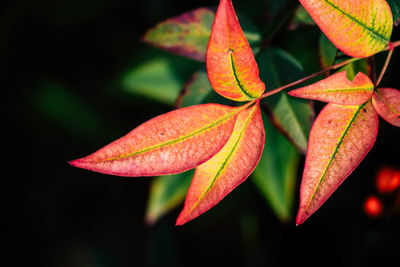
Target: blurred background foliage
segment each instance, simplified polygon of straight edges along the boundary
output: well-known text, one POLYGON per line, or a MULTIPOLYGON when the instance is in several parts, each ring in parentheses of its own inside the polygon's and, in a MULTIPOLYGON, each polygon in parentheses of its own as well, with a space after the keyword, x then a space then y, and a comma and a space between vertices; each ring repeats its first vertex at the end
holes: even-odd
MULTIPOLYGON (((399 214, 394 211, 395 194, 383 196, 384 212, 379 218, 370 218, 363 213, 363 203, 369 195, 376 194, 375 176, 381 166, 400 167, 400 130, 381 120, 377 142, 367 157, 333 196, 310 220, 298 228, 294 225, 300 181, 304 157, 300 154, 305 145, 298 136, 307 135, 312 114, 310 103, 294 100, 283 94, 264 101, 266 122, 270 117, 286 126, 299 124, 295 130, 288 130, 284 136, 270 122, 266 123, 266 151, 253 177, 235 190, 213 209, 183 227, 174 227, 191 174, 154 178, 122 178, 90 172, 68 166, 68 161, 88 154, 125 134, 144 121, 177 107, 209 102, 231 104, 211 91, 203 63, 165 52, 140 41, 146 32, 162 21, 200 7, 215 7, 219 1, 196 1, 58 0, 15 0, 1 3, 0 52, 3 65, 3 90, 6 94, 4 109, 5 159, 1 198, 2 212, 0 245, 3 263, 12 262, 12 266, 89 266, 93 267, 126 266, 285 266, 293 263, 311 266, 372 266, 399 265, 400 235, 399 214), (309 113, 284 113, 289 107, 309 113)), ((255 53, 261 47, 264 51, 257 55, 261 75, 269 90, 317 71, 334 60, 336 52, 296 1, 257 0, 239 1, 233 2, 237 11, 252 22, 252 36, 255 27, 265 42, 255 42, 255 53)), ((400 89, 400 52, 395 50, 392 61, 381 85, 400 89)), ((355 71, 374 72, 370 60, 346 67, 355 71)), ((379 71, 386 56, 384 52, 374 58, 379 71)), ((400 40, 400 31, 398 27, 394 29, 392 40, 400 40)), ((315 101, 314 108, 317 113, 323 105, 315 101)))

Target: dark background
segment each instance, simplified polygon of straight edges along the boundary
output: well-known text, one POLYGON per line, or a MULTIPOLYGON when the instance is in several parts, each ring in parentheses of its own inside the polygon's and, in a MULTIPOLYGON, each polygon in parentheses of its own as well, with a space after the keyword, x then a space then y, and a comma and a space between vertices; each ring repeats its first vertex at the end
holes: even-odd
MULTIPOLYGON (((91 266, 95 267, 122 266, 286 266, 290 264, 329 266, 400 266, 400 232, 399 217, 388 211, 381 218, 371 219, 363 213, 362 206, 366 196, 376 193, 374 182, 376 172, 383 165, 399 166, 400 130, 381 120, 377 143, 366 158, 327 203, 302 226, 296 228, 294 220, 285 225, 278 221, 265 201, 251 183, 244 183, 213 209, 183 227, 174 227, 179 209, 169 214, 154 226, 146 225, 144 219, 149 187, 151 178, 122 178, 94 173, 72 167, 66 162, 86 155, 125 134, 139 124, 159 114, 169 111, 171 107, 123 92, 118 86, 121 74, 143 61, 146 55, 160 52, 141 43, 140 38, 146 30, 162 20, 199 7, 216 5, 218 1, 172 1, 78 0, 40 1, 16 0, 2 4, 0 53, 5 81, 2 89, 6 96, 3 103, 3 170, 1 192, 0 252, 0 266, 91 266)), ((236 1, 236 9, 250 18, 261 28, 266 22, 269 12, 263 10, 261 1, 236 1)), ((394 57, 381 85, 400 88, 399 73, 400 64, 399 51, 395 51, 394 57)), ((308 42, 317 43, 318 29, 311 29, 314 39, 308 42)), ((383 197, 387 208, 393 203, 392 197, 383 197)), ((399 29, 394 32, 392 40, 400 40, 399 29)), ((285 39, 278 36, 272 43, 278 45, 285 39)), ((299 48, 306 41, 299 38, 299 48)))

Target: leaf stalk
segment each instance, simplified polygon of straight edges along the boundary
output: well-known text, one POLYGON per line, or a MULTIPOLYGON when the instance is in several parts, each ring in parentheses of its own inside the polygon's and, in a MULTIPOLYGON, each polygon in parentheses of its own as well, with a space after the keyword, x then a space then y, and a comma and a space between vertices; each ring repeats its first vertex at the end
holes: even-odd
MULTIPOLYGON (((260 98, 261 99, 265 98, 272 95, 276 94, 282 91, 297 85, 305 82, 311 79, 323 74, 332 70, 335 70, 346 65, 357 61, 362 59, 364 58, 351 58, 346 60, 328 67, 321 70, 315 73, 303 78, 288 84, 277 88, 267 92, 263 94, 260 98)), ((380 51, 381 52, 385 51, 389 51, 385 64, 382 70, 376 83, 376 86, 378 86, 383 77, 384 74, 387 68, 393 53, 394 49, 399 46, 400 46, 400 40, 397 41, 392 43, 390 41, 387 47, 380 51)))

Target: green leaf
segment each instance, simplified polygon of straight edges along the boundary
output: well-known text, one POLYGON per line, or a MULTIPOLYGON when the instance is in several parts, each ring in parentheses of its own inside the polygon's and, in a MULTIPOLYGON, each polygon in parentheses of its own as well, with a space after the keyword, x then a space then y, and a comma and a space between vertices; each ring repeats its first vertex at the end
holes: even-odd
POLYGON ((398 26, 400 23, 400 0, 387 0, 387 2, 389 5, 390 6, 393 17, 393 21, 395 26, 398 26))
POLYGON ((315 25, 315 23, 314 21, 305 9, 301 6, 299 6, 296 11, 295 14, 295 15, 290 25, 290 28, 293 29, 299 28, 300 26, 307 25, 315 25))
POLYGON ((291 30, 290 33, 282 37, 282 48, 290 54, 300 63, 304 70, 304 74, 311 74, 320 71, 321 67, 319 61, 318 48, 319 50, 318 40, 320 36, 320 30, 316 27, 303 27, 293 30, 291 30))
MULTIPOLYGON (((143 38, 143 41, 149 44, 166 51, 199 61, 205 61, 205 57, 213 23, 215 16, 215 8, 199 8, 194 10, 169 19, 160 23, 148 31, 143 38)), ((238 14, 238 18, 243 29, 245 35, 251 46, 252 45, 257 45, 261 40, 261 36, 258 30, 250 20, 238 14)))
POLYGON ((184 86, 178 98, 176 105, 178 107, 183 107, 201 104, 208 103, 217 103, 226 105, 233 101, 225 98, 216 93, 212 88, 208 79, 207 73, 205 67, 203 67, 198 71, 194 73, 184 86))
POLYGON ((340 69, 336 72, 347 71, 347 78, 352 81, 357 74, 357 73, 361 72, 367 75, 368 76, 370 76, 372 71, 372 68, 370 67, 367 59, 362 59, 355 62, 348 64, 340 69))
POLYGON ((265 146, 266 148, 263 153, 258 165, 253 173, 252 179, 256 186, 264 196, 275 213, 280 220, 285 221, 290 219, 294 199, 296 179, 300 156, 296 148, 273 127, 264 114, 263 115, 264 127, 267 136, 265 146))
MULTIPOLYGON (((307 146, 308 135, 314 118, 314 112, 310 101, 289 97, 285 91, 281 93, 271 96, 263 100, 263 105, 273 124, 303 153, 305 153, 307 146)), ((304 77, 302 66, 288 53, 280 49, 274 48, 270 48, 260 55, 259 60, 260 76, 263 80, 268 81, 269 90, 279 87, 304 77)))
POLYGON ((197 64, 187 64, 191 62, 184 59, 171 56, 163 56, 152 58, 134 68, 123 75, 121 83, 123 90, 133 94, 143 96, 166 104, 173 105, 186 80, 187 80, 191 73, 193 73, 197 67, 197 64))
POLYGON ((337 49, 327 37, 322 33, 321 34, 319 40, 319 53, 321 66, 324 68, 328 67, 334 64, 337 52, 337 49))
POLYGON ((278 1, 274 0, 262 0, 263 3, 266 8, 265 12, 266 12, 268 16, 272 16, 277 14, 278 12, 282 10, 289 4, 290 4, 291 0, 282 0, 278 1))
POLYGON ((98 137, 99 133, 106 134, 112 134, 113 130, 106 126, 107 125, 95 108, 81 98, 79 94, 75 94, 69 89, 57 82, 49 81, 45 81, 39 85, 37 89, 32 91, 32 104, 40 115, 40 118, 45 120, 47 125, 49 123, 54 127, 56 126, 61 128, 67 133, 92 140, 93 140, 94 136, 98 137))
POLYGON ((194 173, 194 169, 183 173, 171 175, 160 176, 153 179, 151 185, 146 214, 146 221, 151 224, 155 223, 157 220, 170 211, 182 204, 185 198, 186 193, 189 188, 194 173))

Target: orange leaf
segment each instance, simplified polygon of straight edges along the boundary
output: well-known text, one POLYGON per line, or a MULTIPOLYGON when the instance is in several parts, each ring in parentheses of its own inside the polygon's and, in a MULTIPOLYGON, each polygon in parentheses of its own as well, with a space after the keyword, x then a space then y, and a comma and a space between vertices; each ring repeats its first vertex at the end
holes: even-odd
POLYGON ((357 106, 341 106, 333 104, 329 104, 321 111, 316 120, 310 133, 309 143, 306 158, 300 192, 300 205, 297 220, 298 225, 302 223, 321 206, 338 187, 350 174, 362 160, 372 147, 376 139, 378 127, 378 117, 370 100, 364 104, 357 106))
POLYGON ((210 82, 213 89, 221 95, 227 98, 238 101, 246 101, 259 98, 265 90, 265 86, 259 77, 259 71, 252 51, 243 33, 234 10, 231 0, 221 0, 215 18, 208 46, 206 58, 207 70, 210 82))
POLYGON ((238 112, 247 106, 237 108, 215 104, 205 104, 179 109, 156 117, 142 124, 125 136, 108 145, 87 157, 69 162, 74 166, 102 173, 123 176, 151 176, 177 173, 193 168, 209 159, 221 149, 229 138, 232 132, 238 112))
POLYGON ((346 54, 353 57, 368 57, 380 51, 387 45, 390 40, 393 27, 393 17, 389 6, 385 0, 314 0, 300 0, 301 3, 316 23, 336 47, 346 54))
POLYGON ((390 88, 378 88, 372 98, 372 102, 375 108, 379 115, 389 123, 395 126, 400 127, 400 91, 390 88))
POLYGON ((359 105, 369 100, 373 94, 374 90, 374 86, 370 79, 360 71, 352 81, 349 81, 346 74, 346 71, 342 71, 320 81, 305 87, 290 91, 289 94, 296 97, 318 100, 335 104, 348 105, 359 105))
POLYGON ((258 103, 250 109, 241 112, 238 117, 232 135, 224 147, 212 158, 197 168, 186 198, 184 208, 179 216, 177 220, 177 225, 181 225, 205 212, 215 205, 249 176, 256 166, 261 156, 264 145, 264 130, 259 105, 258 103))

